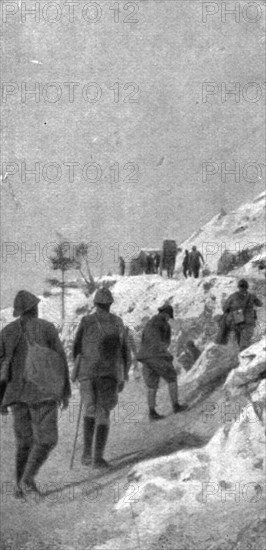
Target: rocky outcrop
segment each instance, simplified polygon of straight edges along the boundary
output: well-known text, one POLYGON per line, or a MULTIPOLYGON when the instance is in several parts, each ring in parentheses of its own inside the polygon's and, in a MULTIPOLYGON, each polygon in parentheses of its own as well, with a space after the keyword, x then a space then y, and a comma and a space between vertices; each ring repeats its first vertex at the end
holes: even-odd
MULTIPOLYGON (((217 266, 221 257, 230 260, 230 266, 226 260, 225 271, 223 269, 221 273, 228 273, 228 269, 233 269, 249 260, 249 251, 253 257, 257 246, 260 251, 260 246, 264 243, 265 227, 265 191, 251 202, 243 205, 233 212, 219 214, 213 217, 208 223, 201 227, 201 231, 193 233, 186 241, 180 244, 183 250, 187 249, 191 250, 192 245, 196 245, 202 254, 209 268, 212 273, 217 273, 217 266)), ((182 279, 182 265, 183 255, 177 256, 175 270, 178 276, 182 279)), ((259 269, 253 270, 254 276, 259 276, 259 269)))
POLYGON ((148 550, 183 548, 187 550, 228 550, 248 548, 252 550, 263 550, 265 537, 264 501, 265 497, 265 412, 258 417, 256 407, 261 408, 265 397, 265 380, 261 378, 265 368, 265 341, 264 339, 242 352, 238 360, 234 348, 209 344, 193 368, 187 375, 187 391, 192 393, 211 376, 216 376, 222 367, 223 372, 234 366, 227 378, 223 393, 209 398, 202 403, 202 411, 195 410, 195 432, 199 427, 200 420, 207 427, 214 419, 219 427, 215 434, 204 447, 187 450, 138 464, 129 472, 128 480, 137 497, 134 501, 121 499, 115 507, 122 526, 121 536, 95 548, 102 550, 141 548, 148 550), (224 365, 228 361, 231 367, 224 365), (242 387, 248 388, 247 393, 242 387))
POLYGON ((258 386, 266 373, 266 366, 265 362, 266 354, 266 339, 262 338, 261 340, 240 353, 239 358, 239 367, 230 373, 226 381, 225 386, 226 391, 233 397, 240 395, 244 391, 253 392, 258 386))
POLYGON ((190 406, 200 401, 217 386, 218 382, 224 379, 230 370, 235 369, 239 363, 238 350, 236 346, 232 345, 223 346, 211 343, 206 346, 206 347, 192 368, 183 379, 182 388, 182 392, 186 397, 186 402, 190 406))
POLYGON ((266 365, 265 361, 266 357, 266 339, 264 338, 240 353, 240 362, 238 368, 229 374, 225 384, 225 388, 226 394, 232 398, 236 399, 244 394, 253 406, 254 413, 264 426, 266 429, 266 365))
POLYGON ((264 246, 263 244, 259 244, 245 249, 236 251, 235 253, 225 250, 222 254, 218 262, 217 267, 217 274, 224 275, 232 271, 242 267, 251 262, 252 258, 256 262, 259 254, 262 250, 264 246))

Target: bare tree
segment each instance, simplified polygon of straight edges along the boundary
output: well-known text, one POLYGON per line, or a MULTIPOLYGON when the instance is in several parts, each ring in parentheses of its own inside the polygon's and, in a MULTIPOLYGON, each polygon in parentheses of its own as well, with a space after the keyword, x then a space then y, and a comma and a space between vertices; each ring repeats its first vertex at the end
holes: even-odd
POLYGON ((82 242, 75 247, 75 258, 77 266, 76 268, 80 273, 87 286, 87 288, 90 294, 94 292, 96 285, 92 274, 90 269, 88 255, 88 247, 89 247, 88 243, 82 242), (84 274, 84 266, 86 270, 86 277, 84 274))

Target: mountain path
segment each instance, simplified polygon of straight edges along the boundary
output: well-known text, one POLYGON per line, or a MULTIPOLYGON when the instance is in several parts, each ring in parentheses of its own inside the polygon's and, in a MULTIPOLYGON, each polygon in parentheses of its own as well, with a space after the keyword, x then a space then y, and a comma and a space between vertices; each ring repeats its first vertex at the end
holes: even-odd
MULTIPOLYGON (((14 440, 11 436, 12 424, 12 415, 2 418, 2 474, 1 478, 2 496, 1 512, 2 522, 2 543, 1 550, 78 550, 89 549, 119 535, 123 526, 117 516, 115 505, 120 498, 130 503, 132 511, 138 496, 138 486, 136 482, 128 484, 128 475, 133 465, 142 460, 169 454, 183 448, 199 447, 206 443, 217 428, 217 422, 206 425, 201 420, 201 405, 181 414, 172 415, 166 384, 162 384, 157 397, 158 410, 167 416, 162 421, 150 423, 147 416, 146 391, 142 380, 130 380, 120 397, 119 406, 112 412, 110 433, 105 455, 112 465, 112 470, 105 472, 82 466, 80 460, 82 449, 82 426, 80 426, 78 442, 73 470, 68 470, 76 426, 79 397, 78 391, 75 387, 68 411, 63 411, 59 421, 59 444, 42 469, 38 477, 39 486, 44 495, 41 500, 33 494, 26 501, 16 501, 11 493, 14 485, 13 471, 14 467, 14 440)), ((130 520, 134 526, 134 513, 130 520)), ((219 399, 219 392, 212 399, 219 399)))

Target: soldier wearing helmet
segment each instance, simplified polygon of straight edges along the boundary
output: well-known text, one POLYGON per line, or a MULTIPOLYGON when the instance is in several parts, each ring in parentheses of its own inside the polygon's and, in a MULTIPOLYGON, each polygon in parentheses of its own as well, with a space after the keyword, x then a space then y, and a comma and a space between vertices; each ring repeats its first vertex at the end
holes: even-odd
POLYGON ((38 317, 38 306, 40 299, 27 290, 20 290, 15 297, 13 315, 17 319, 4 327, 0 334, 0 386, 3 392, 3 399, 1 405, 1 413, 8 412, 9 406, 13 412, 16 447, 16 458, 15 462, 16 480, 15 497, 22 498, 32 492, 38 493, 39 491, 34 478, 58 442, 58 408, 60 401, 55 396, 46 394, 37 384, 27 378, 27 361, 30 345, 35 344, 43 349, 47 348, 61 356, 64 370, 64 387, 61 402, 64 408, 67 407, 71 392, 67 360, 55 326, 51 323, 38 317))
POLYGON ((103 459, 103 455, 109 432, 111 410, 115 407, 118 401, 118 392, 123 389, 124 382, 128 377, 128 370, 130 366, 130 356, 127 344, 125 328, 121 319, 109 311, 114 299, 109 289, 104 287, 97 290, 94 297, 95 313, 87 315, 83 317, 78 328, 74 342, 73 353, 74 359, 79 361, 78 377, 84 414, 83 424, 84 442, 82 461, 82 465, 92 465, 97 468, 109 466, 107 462, 103 459), (93 441, 95 437, 94 447, 93 441))
POLYGON ((194 278, 198 278, 201 265, 201 260, 203 264, 205 263, 202 254, 198 251, 196 246, 194 245, 193 244, 191 252, 189 254, 189 262, 190 268, 194 277, 194 278))
POLYGON ((173 357, 168 349, 171 341, 171 328, 169 324, 169 320, 174 318, 174 314, 172 306, 166 303, 158 309, 158 314, 153 316, 148 322, 144 328, 142 335, 141 344, 137 357, 138 361, 143 362, 143 375, 144 381, 147 387, 147 395, 149 411, 149 419, 152 421, 161 419, 164 417, 156 412, 156 397, 160 379, 163 378, 167 383, 174 413, 182 412, 187 407, 178 404, 177 374, 173 364, 173 357))
POLYGON ((245 279, 240 279, 238 282, 238 290, 229 296, 223 305, 223 311, 226 319, 224 339, 227 341, 230 331, 236 341, 241 351, 250 346, 256 324, 257 315, 255 307, 260 307, 264 304, 255 294, 248 291, 249 287, 248 281, 245 279))

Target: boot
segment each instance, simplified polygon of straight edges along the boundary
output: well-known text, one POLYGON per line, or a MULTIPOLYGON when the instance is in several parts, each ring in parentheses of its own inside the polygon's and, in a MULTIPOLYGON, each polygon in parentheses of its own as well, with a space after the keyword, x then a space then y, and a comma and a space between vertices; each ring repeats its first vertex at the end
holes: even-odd
POLYGON ((165 417, 157 413, 155 409, 150 409, 149 414, 149 419, 152 421, 160 420, 164 418, 165 417))
POLYGON ((30 451, 30 447, 20 447, 20 445, 17 449, 16 458, 16 486, 14 494, 16 498, 23 498, 23 492, 20 484, 25 468, 28 458, 30 451))
POLYGON ((149 410, 155 410, 156 402, 156 395, 157 391, 156 389, 148 388, 147 399, 148 397, 148 404, 149 410))
POLYGON ((184 406, 179 405, 178 400, 178 392, 177 383, 176 381, 168 384, 169 392, 172 405, 174 414, 181 412, 187 409, 187 406, 184 405, 184 406))
POLYGON ((175 381, 168 384, 168 387, 170 398, 174 412, 178 412, 176 411, 178 404, 178 397, 177 382, 175 381))
POLYGON ((37 487, 35 483, 34 478, 37 474, 41 466, 45 461, 50 453, 52 447, 46 446, 34 445, 29 455, 28 459, 22 479, 22 490, 27 493, 32 491, 36 493, 41 494, 37 487))
POLYGON ((181 412, 182 412, 188 409, 188 406, 186 405, 179 405, 178 403, 174 405, 173 410, 174 414, 181 412))
POLYGON ((84 422, 83 426, 84 434, 84 442, 83 453, 82 457, 81 462, 83 465, 87 465, 91 464, 91 454, 92 444, 95 426, 95 419, 91 417, 84 417, 84 422))
POLYGON ((160 420, 164 418, 164 417, 158 414, 155 409, 156 403, 156 399, 157 389, 149 388, 148 389, 148 398, 149 414, 149 418, 151 421, 156 420, 160 420))
POLYGON ((109 467, 109 464, 103 459, 103 455, 108 436, 109 430, 109 426, 105 424, 99 424, 96 428, 96 434, 94 451, 93 462, 93 466, 97 468, 105 468, 109 467))

